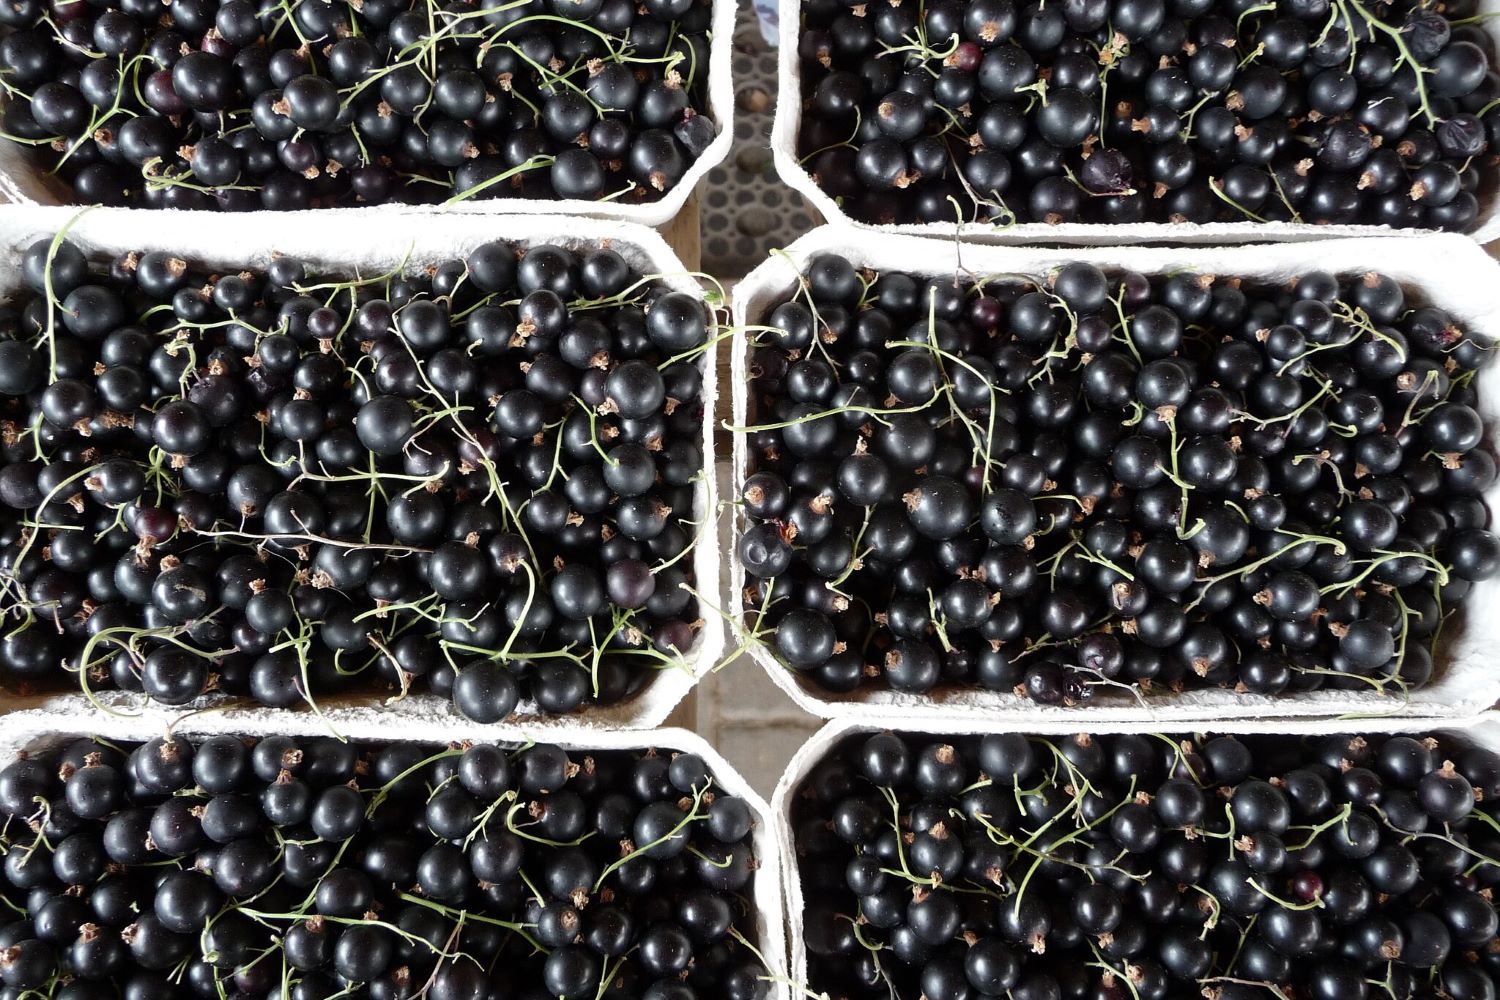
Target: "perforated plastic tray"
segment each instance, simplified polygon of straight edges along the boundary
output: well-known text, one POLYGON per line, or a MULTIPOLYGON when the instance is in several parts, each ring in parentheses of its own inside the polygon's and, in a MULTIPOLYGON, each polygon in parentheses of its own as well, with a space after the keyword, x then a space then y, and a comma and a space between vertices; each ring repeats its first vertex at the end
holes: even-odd
POLYGON ((800 193, 787 186, 775 172, 769 139, 776 94, 777 51, 766 43, 753 7, 747 0, 739 5, 732 51, 732 70, 735 90, 734 137, 729 156, 711 170, 700 197, 700 222, 704 270, 723 277, 742 277, 767 256, 770 248, 784 246, 818 224, 819 219, 800 193))

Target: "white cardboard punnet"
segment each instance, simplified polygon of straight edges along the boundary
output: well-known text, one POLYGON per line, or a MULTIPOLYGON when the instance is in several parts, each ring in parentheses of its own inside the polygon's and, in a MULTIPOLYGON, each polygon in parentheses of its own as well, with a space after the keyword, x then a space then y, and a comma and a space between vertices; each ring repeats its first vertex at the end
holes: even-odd
MULTIPOLYGON (((849 217, 833 197, 822 190, 799 160, 797 142, 803 107, 799 59, 802 0, 779 0, 779 33, 777 102, 771 136, 774 165, 782 179, 805 197, 826 221, 886 232, 952 237, 956 234, 968 240, 1016 245, 1053 245, 1106 246, 1172 242, 1212 245, 1384 235, 1397 236, 1426 231, 1398 230, 1376 225, 1312 225, 1286 222, 1180 223, 1141 223, 1114 225, 1074 223, 1022 223, 1005 228, 979 223, 939 223, 886 226, 860 222, 849 217)), ((1500 237, 1500 191, 1491 190, 1481 198, 1478 226, 1468 237, 1482 245, 1500 237)), ((1500 24, 1488 16, 1481 23, 1500 48, 1500 24)), ((1481 16, 1500 12, 1500 0, 1480 0, 1481 16)))
MULTIPOLYGON (((987 727, 973 719, 936 718, 914 725, 896 725, 897 731, 921 733, 941 737, 1012 733, 1046 736, 1065 736, 1086 730, 1092 735, 1198 732, 1230 734, 1307 736, 1346 733, 1441 733, 1466 738, 1492 750, 1500 751, 1500 715, 1488 713, 1461 719, 1433 720, 1416 719, 1320 722, 1294 720, 1267 724, 1248 722, 1217 722, 1199 727, 1170 723, 1110 723, 1100 726, 1081 716, 1071 723, 1054 719, 987 727)), ((798 788, 814 768, 847 737, 887 730, 890 720, 884 717, 848 718, 830 722, 809 738, 788 763, 774 791, 771 804, 783 864, 785 923, 788 939, 787 968, 790 981, 809 991, 807 954, 803 938, 804 902, 791 815, 798 788)))
MULTIPOLYGON (((840 253, 860 268, 893 269, 924 275, 996 275, 1041 276, 1069 261, 1087 261, 1107 270, 1133 270, 1149 275, 1189 270, 1210 275, 1277 282, 1317 268, 1344 275, 1376 270, 1393 277, 1430 304, 1446 309, 1470 331, 1500 343, 1500 268, 1467 238, 1449 233, 1394 240, 1376 238, 1299 242, 1220 248, 1178 245, 1146 248, 1027 248, 969 243, 825 225, 756 267, 734 290, 731 371, 735 427, 753 422, 748 410, 748 325, 762 321, 769 309, 789 295, 805 261, 819 253, 840 253)), ((749 653, 803 709, 826 718, 876 711, 918 728, 931 718, 1013 720, 1076 719, 1079 725, 1154 718, 1163 722, 1360 715, 1420 717, 1464 717, 1494 706, 1500 698, 1500 579, 1474 585, 1444 655, 1439 656, 1432 682, 1403 700, 1371 691, 1315 691, 1268 697, 1215 689, 1151 695, 1143 701, 1103 694, 1082 709, 1042 706, 1014 694, 965 689, 917 695, 866 687, 844 696, 823 691, 786 668, 762 642, 750 643, 749 653)), ((1489 447, 1500 440, 1500 365, 1491 364, 1481 372, 1477 384, 1489 447)), ((737 506, 731 516, 728 614, 742 620, 745 573, 737 545, 745 525, 737 506)), ((740 495, 749 457, 745 433, 733 437, 733 500, 740 495)), ((1499 483, 1484 497, 1492 518, 1500 521, 1499 483)))
MULTIPOLYGON (((307 221, 294 224, 316 230, 338 214, 366 220, 367 226, 393 215, 529 215, 572 216, 633 222, 648 226, 661 226, 674 219, 697 184, 728 155, 734 139, 733 116, 735 106, 731 62, 736 6, 733 0, 713 0, 707 88, 708 113, 717 128, 717 135, 701 155, 693 160, 681 180, 655 201, 633 203, 561 199, 473 198, 450 206, 430 205, 388 205, 310 210, 303 212, 264 212, 270 216, 282 218, 308 216, 307 221)), ((72 204, 73 199, 68 188, 50 176, 28 155, 28 148, 13 142, 0 141, 0 201, 34 205, 72 204)), ((197 212, 190 214, 203 217, 199 225, 214 226, 213 217, 227 213, 197 212)))
MULTIPOLYGON (((275 213, 209 215, 205 213, 47 207, 7 207, 0 211, 0 253, 12 266, 0 273, 0 298, 20 288, 19 255, 34 241, 68 228, 68 238, 92 256, 161 249, 212 267, 264 267, 276 253, 293 256, 334 273, 378 275, 404 263, 411 270, 463 256, 482 243, 500 238, 523 246, 554 244, 576 248, 607 242, 640 274, 654 275, 673 288, 702 297, 702 289, 655 230, 616 221, 524 216, 464 215, 438 218, 394 214, 382 218, 377 229, 367 216, 350 213, 319 214, 303 226, 275 213)), ((723 647, 722 619, 706 613, 694 647, 675 666, 662 668, 639 693, 624 702, 589 710, 584 716, 591 724, 612 727, 659 726, 699 679, 719 660, 723 647)), ((445 698, 418 692, 387 706, 384 692, 319 699, 325 714, 372 712, 381 718, 408 717, 446 724, 464 721, 445 698)), ((709 515, 697 531, 692 558, 697 590, 706 596, 718 593, 720 576, 719 538, 709 515)), ((26 695, 0 690, 0 712, 51 707, 81 714, 91 710, 88 701, 78 693, 26 695)), ((145 697, 115 691, 95 695, 113 711, 135 714, 159 728, 182 714, 183 709, 143 705, 145 697)), ((711 351, 702 366, 704 415, 700 446, 705 457, 713 454, 713 415, 718 386, 711 351)), ((537 714, 536 705, 523 701, 518 713, 535 732, 576 727, 580 717, 548 718, 537 714)), ((711 514, 716 508, 717 485, 712 474, 701 477, 694 496, 699 510, 711 514)), ((214 705, 224 700, 208 696, 193 704, 214 705)))
MULTIPOLYGON (((721 790, 745 800, 754 815, 752 842, 758 864, 749 887, 755 903, 753 938, 764 959, 771 985, 767 1000, 790 1000, 786 989, 780 841, 769 805, 731 765, 699 735, 682 729, 610 730, 583 724, 553 726, 541 729, 527 725, 486 726, 462 719, 434 720, 408 717, 393 719, 382 713, 364 710, 338 712, 339 736, 355 742, 416 742, 443 745, 459 742, 524 744, 533 741, 552 743, 572 752, 658 749, 692 753, 703 758, 721 790)), ((221 734, 241 736, 326 736, 328 732, 311 716, 266 709, 251 709, 200 713, 169 720, 162 726, 142 725, 140 721, 93 714, 83 715, 73 708, 60 711, 41 709, 7 715, 0 730, 0 768, 8 764, 18 751, 53 746, 71 735, 143 742, 167 733, 198 739, 221 734)))

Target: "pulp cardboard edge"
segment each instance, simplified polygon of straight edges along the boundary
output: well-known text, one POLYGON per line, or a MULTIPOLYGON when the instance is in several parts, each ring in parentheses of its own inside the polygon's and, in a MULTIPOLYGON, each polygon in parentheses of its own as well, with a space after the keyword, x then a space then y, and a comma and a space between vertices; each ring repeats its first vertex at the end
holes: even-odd
MULTIPOLYGON (((393 215, 493 215, 575 216, 655 227, 669 223, 682 208, 698 183, 727 158, 733 142, 735 109, 732 60, 736 7, 732 0, 713 0, 707 88, 708 110, 719 131, 700 157, 695 157, 682 178, 658 200, 633 204, 573 199, 472 199, 449 206, 391 204, 282 212, 266 210, 242 214, 288 219, 306 218, 309 225, 321 225, 320 218, 335 214, 382 221, 393 215)), ((13 143, 0 143, 0 200, 31 206, 59 205, 57 196, 25 154, 25 149, 13 143)), ((237 213, 193 212, 207 224, 209 217, 237 213)))
MULTIPOLYGON (((263 266, 278 252, 347 272, 381 273, 404 261, 408 267, 462 257, 482 242, 501 238, 527 247, 549 243, 577 247, 607 242, 643 274, 655 274, 668 286, 703 299, 703 290, 656 231, 628 222, 536 216, 457 215, 438 218, 394 214, 382 220, 379 243, 371 242, 366 218, 353 214, 318 214, 316 227, 298 227, 276 213, 211 216, 199 212, 28 206, 11 206, 0 210, 0 247, 13 261, 32 240, 67 228, 69 237, 95 253, 115 253, 159 247, 213 267, 263 266)), ((584 716, 604 725, 646 729, 660 724, 722 655, 724 639, 721 617, 704 613, 694 648, 674 666, 657 669, 640 692, 622 703, 587 711, 584 716)), ((387 706, 383 694, 359 693, 319 701, 331 725, 369 715, 426 717, 437 721, 462 719, 447 700, 431 694, 414 694, 387 706)), ((718 490, 714 475, 706 474, 695 487, 695 500, 704 515, 697 530, 692 557, 696 589, 706 597, 720 590, 719 538, 713 522, 718 490)), ((27 696, 0 689, 0 713, 30 708, 90 709, 89 701, 77 692, 27 696)), ((699 444, 707 461, 712 455, 717 374, 711 350, 702 364, 704 413, 699 444)), ((113 711, 136 711, 144 698, 120 692, 103 692, 97 697, 113 711)), ((184 710, 150 705, 139 712, 144 719, 170 720, 184 710)), ((0 273, 0 293, 8 293, 20 284, 19 268, 0 273)), ((557 720, 538 718, 538 726, 549 729, 557 720)), ((520 707, 523 715, 537 711, 529 701, 520 707)), ((285 711, 310 716, 305 706, 285 711)))
MULTIPOLYGON (((978 736, 994 733, 1022 733, 1027 735, 1064 736, 1086 730, 1092 735, 1162 732, 1163 726, 1148 722, 1097 724, 1091 719, 1079 718, 1070 723, 1053 719, 988 727, 972 719, 930 718, 917 725, 890 725, 892 720, 881 715, 863 718, 847 718, 829 722, 809 738, 788 763, 772 795, 771 804, 783 865, 788 977, 800 989, 807 991, 807 955, 802 936, 804 903, 791 817, 793 799, 799 785, 839 742, 851 735, 895 730, 902 733, 940 736, 978 736)), ((1287 720, 1268 724, 1239 720, 1169 727, 1176 732, 1296 736, 1326 734, 1440 732, 1466 737, 1490 749, 1500 751, 1500 714, 1488 713, 1463 718, 1350 721, 1333 724, 1304 720, 1287 720)))
MULTIPOLYGON (((816 182, 798 160, 797 145, 803 102, 798 51, 802 0, 777 0, 779 17, 777 100, 771 135, 774 167, 784 182, 804 196, 828 223, 839 223, 874 232, 934 236, 1013 245, 1056 244, 1084 246, 1113 246, 1163 242, 1217 245, 1278 241, 1307 241, 1334 238, 1421 235, 1433 230, 1399 230, 1377 225, 1314 225, 1282 222, 1089 224, 1079 223, 1022 223, 1005 228, 971 222, 960 225, 946 223, 882 225, 853 220, 816 182)), ((1493 190, 1481 204, 1477 228, 1466 237, 1481 246, 1500 237, 1500 190, 1493 190)), ((1491 18, 1481 22, 1500 50, 1500 26, 1491 18)), ((1500 0, 1481 0, 1479 11, 1486 13, 1500 12, 1500 0)))
MULTIPOLYGON (((527 726, 488 726, 463 720, 441 724, 406 719, 396 722, 371 718, 352 726, 343 736, 357 741, 447 744, 462 741, 478 743, 545 741, 572 751, 609 751, 657 748, 694 753, 703 758, 721 789, 744 800, 756 818, 752 836, 758 864, 750 882, 755 909, 754 928, 772 986, 767 1000, 790 1000, 786 985, 785 940, 781 894, 784 877, 779 838, 770 806, 714 747, 696 733, 676 728, 621 730, 603 730, 582 726, 543 729, 527 726)), ((125 720, 95 716, 83 718, 74 713, 42 710, 7 716, 0 730, 0 766, 28 745, 69 735, 145 741, 168 731, 190 738, 216 735, 323 736, 308 717, 262 709, 240 714, 200 714, 187 717, 164 729, 142 729, 125 720)))
MULTIPOLYGON (((790 290, 804 261, 820 253, 840 253, 860 267, 891 268, 926 275, 1043 275, 1066 261, 1086 261, 1107 269, 1133 269, 1149 274, 1188 269, 1208 274, 1273 280, 1320 268, 1342 273, 1378 270, 1422 291, 1426 300, 1447 310, 1471 330, 1500 343, 1500 267, 1468 239, 1454 234, 1415 236, 1396 242, 1378 238, 1283 243, 1224 248, 1182 245, 1141 248, 1028 248, 973 244, 826 225, 808 234, 757 267, 734 288, 732 380, 734 423, 740 429, 748 423, 747 325, 760 320, 766 306, 790 290)), ((1500 639, 1500 579, 1475 584, 1467 600, 1462 632, 1434 681, 1402 702, 1376 693, 1317 691, 1270 697, 1211 690, 1152 696, 1144 703, 1092 704, 1083 709, 1041 706, 1013 694, 967 690, 935 697, 869 689, 836 696, 803 684, 762 642, 750 643, 749 653, 802 709, 827 719, 870 710, 912 722, 951 713, 998 721, 1074 718, 1105 722, 1147 719, 1169 724, 1192 720, 1356 716, 1468 716, 1493 706, 1500 697, 1500 667, 1491 659, 1500 639)), ((1491 449, 1500 441, 1500 365, 1491 364, 1479 375, 1480 404, 1491 449)), ((737 507, 731 512, 729 604, 738 632, 742 623, 745 574, 737 546, 745 522, 737 507)), ((748 455, 745 433, 733 434, 733 499, 740 496, 748 455)), ((1499 482, 1484 497, 1494 522, 1500 522, 1499 482)))

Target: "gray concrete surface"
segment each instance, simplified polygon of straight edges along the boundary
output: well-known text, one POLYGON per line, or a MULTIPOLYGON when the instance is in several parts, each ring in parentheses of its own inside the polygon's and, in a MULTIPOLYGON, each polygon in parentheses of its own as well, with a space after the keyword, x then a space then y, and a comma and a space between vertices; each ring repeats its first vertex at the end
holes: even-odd
POLYGON ((769 797, 787 761, 821 723, 797 707, 748 656, 741 656, 704 680, 696 691, 697 730, 724 754, 758 791, 769 797))

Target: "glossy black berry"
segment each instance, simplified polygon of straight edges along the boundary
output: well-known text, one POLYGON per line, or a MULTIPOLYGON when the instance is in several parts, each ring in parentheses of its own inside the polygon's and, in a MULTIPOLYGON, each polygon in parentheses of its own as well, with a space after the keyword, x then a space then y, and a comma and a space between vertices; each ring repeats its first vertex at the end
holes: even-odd
POLYGON ((1272 994, 1360 997, 1365 976, 1442 977, 1467 997, 1494 992, 1496 971, 1463 949, 1493 938, 1499 917, 1463 863, 1480 840, 1493 852, 1495 841, 1473 812, 1491 810, 1447 759, 1486 755, 1462 736, 1213 736, 1088 734, 1078 736, 875 734, 851 733, 805 764, 790 799, 796 878, 806 894, 800 921, 808 990, 869 1000, 912 991, 931 997, 1116 997, 1122 988, 1121 962, 1140 996, 1188 996, 1205 981, 1222 982, 1225 996, 1272 994), (1392 792, 1379 805, 1349 794, 1347 778, 1367 759, 1385 763, 1422 788, 1402 826, 1395 823, 1392 792), (1412 848, 1412 819, 1427 823, 1427 847, 1412 848), (1033 837, 1053 840, 1047 860, 1036 857, 1033 837), (1325 773, 1339 783, 1317 792, 1325 773))
POLYGON ((272 993, 291 980, 294 998, 359 982, 371 996, 404 996, 415 979, 435 998, 474 1000, 497 988, 533 990, 549 996, 592 996, 606 970, 638 997, 655 996, 651 983, 710 974, 724 978, 744 1000, 759 997, 755 899, 749 880, 757 850, 751 806, 725 788, 702 757, 669 749, 569 751, 554 746, 381 744, 316 737, 214 737, 201 742, 178 734, 143 745, 64 738, 1 767, 0 900, 33 916, 0 925, 0 984, 13 993, 50 991, 67 998, 173 996, 172 968, 185 968, 190 995, 272 993), (466 956, 472 951, 493 954, 516 949, 501 972, 466 956), (631 774, 660 772, 670 780, 636 783, 635 795, 618 794, 631 774), (614 830, 608 839, 583 830, 592 814, 614 830), (275 970, 255 971, 266 949, 276 949, 275 970), (126 767, 151 781, 126 782, 126 767), (36 834, 24 826, 38 815, 36 834))
POLYGON ((38 169, 57 176, 77 203, 202 210, 289 210, 381 204, 429 205, 492 198, 600 201, 636 205, 659 199, 713 143, 720 126, 707 111, 711 14, 707 0, 674 0, 642 7, 598 0, 565 0, 536 15, 484 11, 484 32, 523 31, 525 44, 479 51, 476 18, 398 4, 377 4, 367 11, 318 1, 269 21, 242 0, 219 4, 174 1, 159 13, 134 0, 110 0, 95 6, 71 3, 55 18, 39 4, 22 3, 5 15, 14 36, 0 51, 0 67, 19 84, 7 134, 38 169))
POLYGON ((1479 399, 1459 385, 1458 345, 1477 343, 1449 316, 1376 271, 1338 276, 1315 271, 1279 285, 1184 274, 1151 277, 1072 262, 1030 282, 1007 277, 981 281, 856 269, 849 259, 822 253, 804 262, 804 283, 758 318, 767 329, 753 337, 743 526, 735 554, 748 575, 743 606, 766 643, 811 688, 841 695, 865 686, 940 697, 970 687, 1066 706, 1117 697, 1122 685, 1151 694, 1199 688, 1264 695, 1315 690, 1390 694, 1429 683, 1437 621, 1478 581, 1500 572, 1500 545, 1476 499, 1493 481, 1479 399), (1450 518, 1444 489, 1465 496, 1463 517, 1450 518))
MULTIPOLYGON (((0 541, 17 600, 0 608, 13 627, 0 643, 0 676, 55 684, 85 673, 90 690, 117 688, 176 706, 213 694, 291 709, 349 689, 399 698, 434 693, 474 721, 501 722, 523 705, 553 715, 631 698, 659 667, 694 653, 699 633, 693 592, 709 312, 691 293, 640 278, 616 248, 484 243, 462 259, 368 281, 317 273, 291 256, 273 256, 262 270, 210 270, 161 249, 93 261, 72 241, 40 239, 22 253, 23 313, 42 315, 46 294, 63 303, 56 323, 16 324, 0 338, 0 359, 11 361, 0 409, 33 429, 0 454, 0 541), (35 518, 59 526, 57 540, 21 531, 35 518)), ((329 99, 327 78, 295 74, 285 86, 308 137, 329 99)), ((288 818, 307 808, 295 789, 276 799, 288 818)))
POLYGON ((1270 11, 1212 2, 1080 2, 1063 9, 1000 1, 908 11, 885 4, 866 10, 828 3, 804 3, 799 10, 797 65, 803 108, 795 143, 804 170, 851 218, 871 224, 1205 224, 1209 223, 1352 224, 1472 231, 1481 216, 1481 198, 1459 174, 1478 180, 1494 171, 1482 161, 1495 134, 1495 107, 1484 99, 1495 52, 1483 32, 1465 31, 1464 12, 1373 8, 1351 26, 1328 28, 1326 7, 1316 1, 1270 11))

